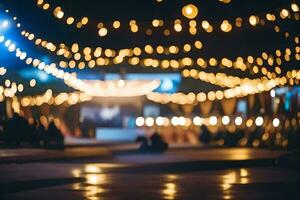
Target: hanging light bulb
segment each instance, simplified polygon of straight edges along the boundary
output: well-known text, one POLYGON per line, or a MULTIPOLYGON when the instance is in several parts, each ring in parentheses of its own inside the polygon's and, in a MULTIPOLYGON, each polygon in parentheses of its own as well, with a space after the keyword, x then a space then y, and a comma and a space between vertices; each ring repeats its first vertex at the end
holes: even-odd
POLYGON ((184 16, 189 19, 191 19, 195 18, 198 14, 198 9, 195 5, 191 4, 189 4, 187 5, 182 8, 182 12, 183 16, 184 16))

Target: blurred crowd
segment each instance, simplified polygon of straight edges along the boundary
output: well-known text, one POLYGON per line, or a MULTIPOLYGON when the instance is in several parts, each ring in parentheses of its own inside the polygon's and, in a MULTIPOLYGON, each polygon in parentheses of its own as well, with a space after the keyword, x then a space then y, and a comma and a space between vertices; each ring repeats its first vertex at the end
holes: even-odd
POLYGON ((209 144, 215 144, 221 146, 232 147, 236 147, 240 146, 245 147, 256 147, 274 149, 286 149, 291 150, 296 149, 300 149, 300 134, 298 128, 294 128, 284 129, 279 132, 270 132, 266 131, 263 127, 257 127, 251 130, 243 129, 238 129, 234 132, 231 132, 225 129, 218 130, 216 133, 211 133, 206 126, 202 126, 200 135, 199 139, 202 143, 209 144))
POLYGON ((0 126, 0 146, 9 148, 24 147, 49 148, 60 149, 64 148, 64 137, 53 121, 49 123, 47 128, 38 120, 32 120, 29 124, 29 121, 25 118, 14 112, 13 116, 7 120, 2 120, 0 126))
POLYGON ((218 146, 223 147, 243 147, 277 149, 286 149, 291 150, 296 149, 300 149, 300 131, 299 126, 293 126, 285 127, 275 130, 274 128, 270 128, 261 126, 244 127, 238 128, 235 126, 227 126, 229 127, 221 126, 213 126, 209 127, 204 125, 196 127, 172 127, 160 128, 158 131, 161 136, 163 140, 170 144, 182 144, 186 143, 195 144, 203 144, 214 147, 218 146))
POLYGON ((167 150, 169 146, 164 140, 158 132, 155 132, 148 138, 144 136, 140 136, 136 138, 136 142, 140 143, 140 148, 138 149, 142 152, 143 152, 161 153, 167 150))

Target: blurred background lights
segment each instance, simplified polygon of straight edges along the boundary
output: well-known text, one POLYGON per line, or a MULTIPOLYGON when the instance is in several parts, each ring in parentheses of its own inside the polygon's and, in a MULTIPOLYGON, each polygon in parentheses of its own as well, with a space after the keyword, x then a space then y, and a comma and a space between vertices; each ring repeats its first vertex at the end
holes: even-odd
POLYGON ((202 121, 201 117, 197 116, 193 118, 193 124, 197 126, 201 126, 202 125, 202 121))
POLYGON ((239 116, 235 118, 235 123, 238 127, 239 126, 241 125, 243 121, 242 117, 239 116))
POLYGON ((175 126, 179 125, 178 118, 179 117, 175 116, 171 118, 171 123, 174 127, 175 126))
POLYGON ((164 118, 160 116, 156 118, 155 122, 157 126, 163 126, 164 124, 164 118))
POLYGON ((273 88, 270 92, 270 96, 274 98, 276 94, 274 89, 273 88))
POLYGON ((167 91, 172 89, 174 87, 173 84, 172 80, 168 79, 165 79, 161 84, 161 86, 160 86, 163 91, 167 91))
POLYGON ((291 9, 295 12, 298 12, 299 11, 299 7, 296 3, 292 3, 291 5, 291 9))
POLYGON ((198 9, 195 5, 191 4, 189 4, 187 5, 182 8, 182 12, 183 16, 184 16, 189 19, 191 19, 195 18, 198 14, 198 9))
POLYGON ((222 120, 223 125, 228 125, 230 123, 230 119, 229 116, 224 116, 223 115, 222 120))
POLYGON ((9 24, 10 23, 6 20, 4 20, 1 24, 2 29, 3 28, 7 28, 9 24))
POLYGON ((34 87, 36 85, 36 81, 37 80, 33 79, 31 80, 30 81, 30 87, 34 87))
POLYGON ((145 121, 143 117, 137 117, 136 120, 136 125, 139 127, 143 126, 145 122, 145 121))
POLYGON ((147 117, 145 121, 146 126, 150 127, 154 125, 154 119, 150 117, 147 117))
POLYGON ((211 116, 209 119, 209 124, 212 125, 216 125, 218 121, 217 117, 215 116, 211 116))
POLYGON ((253 124, 253 120, 252 119, 248 119, 246 122, 246 126, 249 127, 251 127, 253 124))
POLYGON ((185 118, 181 116, 181 117, 178 118, 178 124, 182 126, 184 126, 186 122, 186 119, 185 118))
POLYGON ((256 118, 255 122, 256 126, 262 126, 264 122, 264 121, 263 117, 260 116, 256 118))
POLYGON ((274 118, 272 122, 272 123, 274 127, 278 127, 280 124, 280 120, 278 118, 274 118))
MULTIPOLYGON (((219 100, 234 98, 240 98, 264 92, 268 96, 273 98, 272 103, 283 103, 284 99, 280 98, 281 94, 278 89, 281 86, 299 84, 300 71, 295 69, 287 72, 281 66, 284 60, 289 61, 295 57, 298 62, 299 58, 299 38, 286 31, 285 35, 289 35, 290 39, 295 42, 295 48, 288 47, 284 50, 275 50, 276 54, 266 49, 258 55, 249 55, 244 57, 229 58, 213 55, 195 58, 192 53, 206 47, 206 41, 192 41, 181 43, 164 44, 159 42, 152 44, 146 43, 128 47, 124 45, 124 49, 110 49, 98 46, 82 46, 81 41, 68 45, 64 43, 58 44, 39 37, 36 33, 32 33, 24 29, 20 29, 21 35, 36 45, 41 46, 59 56, 63 56, 63 59, 51 64, 51 60, 26 57, 33 52, 26 53, 18 48, 16 43, 0 35, 0 42, 3 42, 9 52, 13 52, 19 60, 23 60, 26 64, 34 66, 37 73, 31 73, 27 80, 26 84, 18 83, 8 78, 0 89, 0 101, 6 96, 20 98, 14 95, 15 91, 21 92, 29 87, 40 86, 39 83, 50 81, 51 75, 64 81, 67 85, 88 95, 93 96, 89 86, 84 79, 77 79, 77 71, 68 72, 60 68, 93 68, 97 66, 111 66, 128 61, 127 64, 145 67, 155 67, 180 69, 179 77, 198 79, 214 85, 224 87, 224 89, 203 92, 191 91, 185 93, 179 89, 180 82, 169 78, 160 79, 159 89, 151 90, 147 95, 147 100, 163 104, 177 104, 178 107, 182 106, 183 116, 165 117, 149 114, 145 116, 156 116, 154 117, 139 117, 129 120, 138 127, 149 126, 147 127, 158 126, 160 131, 165 126, 183 126, 187 127, 192 126, 211 125, 213 129, 225 128, 234 130, 242 128, 248 128, 255 125, 274 129, 295 126, 299 119, 286 119, 276 112, 278 118, 270 117, 265 113, 261 116, 247 116, 246 112, 233 111, 230 116, 224 116, 214 110, 206 115, 211 117, 203 118, 199 116, 190 117, 197 114, 190 107, 206 101, 213 102, 219 100), (203 69, 210 67, 220 67, 218 66, 237 69, 243 71, 249 70, 258 76, 257 78, 243 77, 223 72, 212 71, 208 72, 203 69), (162 57, 173 54, 174 58, 162 57), (151 58, 147 58, 144 54, 151 54, 151 58), (274 72, 268 69, 274 65, 274 72), (201 69, 192 68, 197 64, 201 69), (183 53, 187 54, 183 57, 179 56, 183 53), (158 53, 161 58, 155 58, 158 53), (259 77, 257 73, 264 75, 259 77), (285 119, 281 121, 277 118, 285 119), (193 67, 189 69, 184 67, 193 67)), ((185 28, 189 28, 191 34, 193 29, 204 28, 200 31, 211 32, 217 30, 226 33, 232 31, 235 27, 250 26, 254 29, 262 26, 270 21, 275 21, 278 15, 283 19, 287 18, 299 20, 299 11, 297 3, 289 3, 290 8, 280 9, 274 14, 266 13, 252 14, 234 19, 221 19, 217 22, 203 19, 196 19, 198 15, 198 7, 192 4, 184 5, 181 10, 183 16, 192 20, 175 19, 169 23, 161 18, 149 19, 150 27, 145 28, 143 24, 137 19, 126 22, 121 19, 114 19, 110 21, 97 22, 97 30, 100 37, 113 35, 129 26, 132 33, 143 31, 149 36, 157 29, 161 29, 165 36, 179 31, 181 35, 189 32, 185 28)), ((79 102, 79 93, 65 93, 52 95, 48 93, 44 95, 22 97, 21 106, 40 106, 44 103, 59 105, 65 102, 72 104, 79 102)), ((53 13, 56 19, 62 19, 68 25, 74 24, 79 29, 94 19, 86 17, 76 18, 70 17, 59 7, 54 7, 40 0, 36 3, 43 9, 54 9, 53 13)), ((118 91, 110 88, 127 88, 128 82, 126 73, 125 80, 121 76, 111 84, 107 84, 108 91, 118 91)), ((0 23, 0 30, 11 25, 11 21, 2 19, 0 23)), ((283 27, 274 26, 275 32, 282 32, 283 27)), ((124 94, 137 89, 135 86, 126 90, 124 94)), ((6 70, 0 68, 0 75, 4 74, 6 70)), ((231 0, 218 0, 228 4, 231 0)), ((149 87, 143 87, 142 91, 149 87)))
POLYGON ((108 31, 105 27, 101 27, 103 28, 100 28, 98 32, 99 36, 103 37, 107 35, 108 31))

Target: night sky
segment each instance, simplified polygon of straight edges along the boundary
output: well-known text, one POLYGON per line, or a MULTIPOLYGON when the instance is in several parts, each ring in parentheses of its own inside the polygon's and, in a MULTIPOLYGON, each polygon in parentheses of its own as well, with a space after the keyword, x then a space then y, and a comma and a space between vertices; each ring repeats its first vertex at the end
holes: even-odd
MULTIPOLYGON (((291 38, 284 39, 284 31, 278 34, 274 32, 274 25, 268 23, 264 26, 251 27, 247 22, 240 28, 234 27, 232 31, 228 33, 221 32, 219 28, 211 33, 207 33, 202 29, 198 27, 198 34, 193 36, 188 33, 188 20, 181 15, 181 8, 188 3, 193 3, 199 8, 199 14, 195 20, 200 24, 205 19, 212 23, 214 27, 219 26, 221 21, 225 18, 232 22, 237 17, 241 17, 247 21, 251 14, 260 15, 270 11, 278 13, 283 8, 290 8, 291 3, 300 1, 276 0, 233 0, 228 4, 221 3, 217 0, 199 1, 165 0, 159 3, 154 0, 75 0, 57 0, 49 1, 52 7, 61 6, 67 16, 71 15, 76 18, 89 17, 89 25, 79 30, 74 26, 67 26, 66 23, 53 17, 51 10, 45 11, 37 7, 35 0, 0 0, 0 18, 8 16, 4 13, 5 8, 10 10, 10 16, 17 16, 22 27, 40 37, 59 43, 63 42, 68 45, 76 42, 83 46, 111 48, 119 49, 150 44, 154 46, 176 44, 180 46, 188 42, 199 40, 203 42, 203 49, 185 54, 178 54, 166 56, 151 55, 155 58, 177 59, 187 55, 193 58, 202 57, 207 58, 214 57, 218 59, 225 57, 231 58, 250 55, 259 56, 262 51, 272 52, 276 49, 293 46, 293 36, 297 35, 299 28, 299 21, 291 20, 278 20, 274 22, 284 30, 289 31, 291 38), (146 26, 149 27, 153 18, 163 19, 167 27, 171 28, 171 36, 163 36, 161 29, 154 30, 150 37, 145 34, 146 26), (107 25, 108 30, 113 30, 111 23, 115 20, 120 20, 122 25, 118 31, 110 31, 107 36, 103 38, 98 36, 96 25, 99 21, 107 25), (128 24, 130 19, 136 19, 141 30, 136 33, 129 32, 128 24), (174 19, 181 19, 184 31, 177 33, 172 28, 174 19)), ((43 58, 55 63, 58 58, 42 48, 34 45, 21 36, 15 26, 11 26, 10 30, 6 32, 16 41, 19 46, 36 57, 43 58)), ((93 69, 84 69, 86 73, 119 72, 121 68, 128 72, 141 73, 147 72, 151 73, 174 72, 174 70, 162 70, 158 68, 147 68, 140 66, 129 66, 125 64, 108 67, 97 67, 93 69)), ((33 68, 15 60, 15 55, 8 55, 1 45, 0 50, 0 66, 8 66, 8 76, 14 77, 19 74, 22 69, 29 69, 33 68)), ((185 92, 192 91, 207 91, 220 88, 202 82, 198 80, 185 79, 181 86, 181 91, 185 92)), ((57 91, 64 91, 69 90, 62 82, 54 79, 49 82, 40 84, 41 87, 29 92, 39 93, 50 87, 57 91)), ((215 67, 204 70, 208 72, 224 72, 228 74, 252 78, 257 77, 247 72, 242 72, 237 70, 215 67)), ((296 61, 283 64, 284 70, 299 68, 296 61)), ((196 65, 194 68, 199 69, 196 65)))

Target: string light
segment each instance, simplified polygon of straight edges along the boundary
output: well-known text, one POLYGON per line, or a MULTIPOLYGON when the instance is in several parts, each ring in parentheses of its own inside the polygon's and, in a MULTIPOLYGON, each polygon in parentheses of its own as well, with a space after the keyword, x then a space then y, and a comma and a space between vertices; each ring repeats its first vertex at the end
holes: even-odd
MULTIPOLYGON (((141 127, 146 126, 151 127, 156 126, 161 127, 176 126, 174 127, 181 126, 185 127, 194 126, 200 126, 204 125, 209 126, 220 126, 219 122, 217 121, 221 120, 223 125, 229 125, 230 123, 230 117, 228 116, 216 116, 204 117, 196 116, 192 118, 181 116, 165 117, 159 116, 155 118, 149 117, 144 118, 140 116, 136 118, 135 122, 136 126, 141 127), (192 123, 189 122, 194 122, 192 123)), ((253 118, 256 122, 257 123, 255 125, 259 127, 262 126, 267 126, 267 124, 262 116, 257 116, 256 118, 250 117, 247 119, 245 119, 247 126, 248 127, 252 126, 253 122, 253 118)), ((239 127, 242 123, 243 119, 239 116, 235 118, 235 125, 239 127)), ((278 128, 279 124, 279 120, 278 118, 274 118, 272 122, 272 124, 274 128, 278 128)))
MULTIPOLYGON (((176 60, 177 64, 173 61, 164 59, 165 60, 159 60, 150 58, 141 60, 139 57, 133 57, 127 61, 132 65, 143 64, 144 62, 145 66, 150 66, 154 65, 155 68, 157 61, 160 68, 168 68, 169 66, 175 68, 192 65, 194 63, 198 63, 196 64, 205 69, 207 65, 215 66, 214 63, 218 63, 218 61, 210 59, 210 62, 206 61, 202 58, 198 58, 196 62, 191 58, 187 57, 180 60, 176 60)), ((248 56, 246 59, 239 57, 234 61, 227 58, 223 58, 219 61, 221 65, 229 68, 234 67, 235 69, 246 70, 250 62, 253 63, 253 56, 248 56), (244 63, 244 60, 248 60, 248 63, 244 63)), ((130 56, 130 52, 133 52, 132 56, 133 54, 141 55, 141 48, 136 47, 132 50, 128 49, 120 50, 119 54, 111 53, 119 56, 115 56, 121 59, 115 59, 112 61, 116 64, 119 64, 125 61, 124 56, 130 56)), ((99 66, 106 65, 113 62, 100 56, 102 51, 103 50, 99 47, 94 50, 94 54, 97 58, 97 61, 93 61, 99 66)), ((250 69, 255 73, 259 73, 258 66, 262 64, 262 59, 258 57, 256 60, 258 62, 257 65, 252 64, 250 69)), ((82 68, 85 66, 90 66, 92 65, 81 62, 75 64, 73 60, 68 67, 72 67, 78 66, 82 68)), ((57 53, 66 57, 70 57, 70 51, 63 49, 58 49, 57 53)), ((275 75, 269 71, 265 68, 260 68, 262 69, 261 73, 268 76, 269 78, 275 75)), ((169 46, 169 52, 178 53, 178 47, 174 46, 169 46), (175 47, 175 51, 171 50, 175 47)), ((196 40, 194 44, 197 49, 202 48, 202 43, 196 40)), ((78 52, 79 46, 75 43, 71 48, 73 52, 78 52), (76 49, 72 48, 76 45, 76 49)), ((52 45, 54 43, 47 43, 51 45, 44 45, 46 47, 51 48, 51 52, 56 49, 55 45, 52 45)), ((267 63, 268 64, 272 64, 274 59, 271 53, 267 63)), ((157 53, 163 52, 165 47, 157 46, 157 53)), ((79 60, 82 56, 78 53, 75 53, 74 56, 75 60, 79 60)), ((60 67, 67 67, 68 65, 65 61, 61 61, 60 67)), ((274 67, 277 74, 281 74, 281 69, 278 67, 274 67)), ((151 53, 154 51, 145 50, 146 53, 151 53)), ((109 49, 104 52, 115 52, 109 49)), ((192 46, 189 44, 185 44, 184 46, 192 46)), ((294 48, 298 51, 300 49, 294 48)), ((43 44, 40 41, 39 44, 43 44)), ((296 52, 295 58, 296 56, 298 52, 296 52)), ((111 55, 106 53, 105 55, 111 55)), ((23 31, 23 35, 25 34, 23 31)), ((26 34, 29 36, 30 34, 26 34)), ((89 51, 92 52, 92 50, 89 51)))
POLYGON ((33 79, 31 80, 30 81, 30 87, 35 87, 36 83, 36 81, 37 80, 33 79))
MULTIPOLYGON (((128 53, 120 56, 122 50, 120 50, 119 54, 113 53, 113 55, 117 55, 117 59, 110 61, 106 59, 104 61, 100 56, 97 60, 89 60, 88 65, 84 62, 75 63, 74 60, 66 64, 66 62, 62 61, 60 66, 65 67, 69 66, 71 68, 77 66, 81 69, 87 66, 91 67, 91 68, 95 66, 93 63, 97 64, 98 66, 107 65, 111 63, 119 64, 125 61, 124 56, 130 56, 128 53)), ((170 66, 174 68, 178 68, 178 66, 181 66, 180 63, 172 61, 173 65, 167 64, 171 62, 167 60, 160 61, 156 59, 146 59, 142 60, 137 57, 133 57, 133 59, 129 59, 128 62, 133 65, 142 64, 146 61, 146 66, 151 66, 156 67, 158 61, 161 68, 165 68, 170 66)), ((235 68, 238 68, 244 71, 246 68, 244 64, 239 62, 233 62, 226 58, 223 58, 221 64, 225 64, 225 66, 231 67, 232 63, 235 68), (234 64, 239 64, 235 65, 234 64)), ((57 52, 59 55, 63 55, 67 58, 72 54, 68 50, 60 48, 57 52)), ((43 43, 45 48, 52 50, 50 51, 55 51, 56 47, 51 43, 43 43)), ((269 78, 275 75, 263 68, 261 72, 265 75, 268 75, 269 78)), ((202 59, 199 58, 197 64, 199 63, 205 67, 206 63, 211 64, 214 66, 216 62, 201 62, 202 59)), ((183 65, 191 63, 196 63, 189 61, 190 57, 185 59, 181 59, 183 60, 183 65)), ((77 52, 74 56, 75 60, 78 60, 84 56, 79 55, 77 52)), ((34 34, 30 34, 22 31, 23 35, 33 38, 34 34)), ((101 51, 98 46, 95 51, 95 55, 102 55, 97 52, 101 51)), ((198 45, 200 41, 196 41, 195 44, 196 48, 201 47, 202 49, 202 45, 198 45)), ((281 74, 281 69, 276 66, 276 73, 281 74)), ((256 73, 258 72, 257 68, 254 64, 253 68, 253 72, 256 73)), ((158 45, 158 53, 161 51, 158 45)), ((127 52, 131 52, 130 49, 127 49, 127 52)), ((43 44, 42 42, 36 42, 39 44, 43 44)), ((84 57, 87 58, 91 56, 89 55, 84 57)), ((149 53, 149 50, 144 52, 149 53)), ((39 38, 37 41, 41 41, 39 38)), ((135 55, 132 52, 131 55, 135 55)), ((151 50, 150 54, 153 52, 151 50)), ((174 46, 170 46, 170 48, 174 46)), ((175 53, 177 52, 179 51, 175 51, 175 53)))
POLYGON ((239 85, 246 84, 251 84, 253 85, 261 82, 262 81, 266 80, 268 78, 263 77, 258 79, 240 78, 236 76, 229 76, 224 73, 218 73, 216 74, 212 73, 208 73, 194 69, 189 70, 185 69, 182 73, 184 77, 191 77, 195 79, 198 79, 202 81, 217 85, 223 87, 227 87, 231 88, 235 87, 239 85))
MULTIPOLYGON (((21 60, 23 60, 26 64, 30 64, 42 71, 44 71, 48 74, 50 74, 56 77, 56 78, 63 79, 66 84, 71 87, 77 90, 86 91, 89 87, 89 85, 87 85, 82 81, 76 77, 76 73, 73 73, 65 72, 62 70, 57 68, 55 63, 51 63, 50 65, 45 64, 45 63, 38 59, 36 59, 30 58, 31 60, 33 62, 26 62, 29 58, 27 58, 26 61, 24 61, 26 57, 27 57, 27 53, 22 51, 18 48, 15 49, 16 53, 16 56, 21 60), (23 57, 20 55, 24 55, 23 57)), ((9 40, 3 40, 2 44, 4 42, 6 47, 9 48, 9 46, 12 42, 9 40)))
POLYGON ((10 23, 6 20, 4 20, 1 24, 2 29, 3 28, 7 28, 9 24, 10 23))
POLYGON ((63 92, 56 95, 53 95, 52 89, 48 89, 43 95, 29 96, 25 96, 19 99, 20 103, 23 107, 40 106, 44 104, 53 105, 61 105, 65 103, 69 105, 74 105, 83 102, 92 100, 92 97, 88 95, 85 93, 76 92, 70 93, 65 93, 63 92))
POLYGON ((82 80, 85 84, 89 86, 85 91, 85 93, 91 96, 106 97, 125 97, 142 96, 147 94, 151 92, 156 89, 160 85, 160 81, 156 80, 149 81, 145 80, 118 80, 114 81, 114 80, 109 81, 91 80, 82 80))
POLYGON ((226 4, 227 4, 231 2, 231 0, 220 0, 218 1, 226 4))
POLYGON ((274 118, 272 122, 273 126, 277 128, 280 124, 280 120, 278 118, 274 118))
MULTIPOLYGON (((0 86, 0 102, 4 101, 5 98, 14 98, 17 93, 19 92, 19 93, 23 92, 24 88, 23 84, 17 84, 17 83, 12 81, 8 79, 6 79, 3 85, 0 86)), ((4 67, 0 67, 0 76, 4 76, 7 72, 7 69, 4 67)))
POLYGON ((256 126, 262 126, 264 122, 264 121, 263 117, 260 116, 256 118, 255 121, 256 126))
POLYGON ((201 103, 207 100, 211 101, 233 98, 245 97, 251 94, 256 94, 271 90, 277 86, 281 86, 285 85, 289 83, 288 79, 291 80, 295 79, 300 80, 300 70, 294 70, 287 72, 286 76, 281 77, 270 80, 265 80, 260 83, 256 84, 243 84, 239 86, 229 89, 222 91, 215 91, 217 92, 212 91, 205 93, 201 92, 197 94, 193 93, 184 94, 182 93, 167 94, 161 93, 156 93, 154 92, 147 95, 148 100, 150 100, 154 102, 163 104, 172 103, 183 105, 188 104, 193 104, 197 102, 201 103), (214 98, 208 97, 213 95, 214 98))
MULTIPOLYGON (((242 90, 248 89, 252 93, 266 91, 275 86, 286 82, 286 78, 274 78, 273 74, 268 72, 265 68, 262 68, 262 73, 267 75, 270 80, 262 79, 258 80, 240 79, 237 81, 232 81, 233 83, 224 84, 227 88, 229 85, 235 90, 225 90, 226 92, 219 91, 215 92, 211 91, 206 96, 208 100, 211 100, 227 98, 232 98, 232 96, 238 96, 248 95, 248 93, 242 90), (254 83, 257 84, 255 89, 254 83)), ((9 40, 5 40, 5 46, 12 52, 16 51, 16 56, 27 63, 32 64, 42 70, 47 71, 57 77, 62 79, 74 88, 85 92, 89 85, 83 82, 83 81, 76 78, 76 74, 71 74, 58 69, 54 63, 47 65, 39 60, 28 57, 26 52, 23 52, 17 49, 16 45, 9 40)), ((145 66, 150 66, 157 67, 161 64, 162 68, 167 68, 170 66, 176 69, 182 66, 191 66, 194 61, 190 57, 185 57, 180 60, 162 60, 161 62, 156 59, 148 58, 142 60, 145 66)), ((114 53, 111 49, 106 49, 104 54, 108 57, 114 57, 114 63, 122 63, 124 56, 118 57, 119 54, 114 53)), ((85 48, 84 51, 85 57, 89 64, 89 67, 93 68, 97 62, 95 60, 91 60, 91 48, 85 48)), ((225 32, 229 31, 231 24, 224 19, 220 29, 225 32)), ((184 71, 183 74, 188 74, 193 77, 199 76, 200 72, 193 69, 188 71, 184 71)), ((209 33, 213 29, 209 22, 205 21, 202 21, 202 25, 209 33)), ((282 19, 287 18, 291 13, 286 9, 282 9, 280 13, 282 19)), ((133 20, 129 23, 135 33, 138 28, 137 22, 133 20)), ((216 66, 218 62, 216 58, 210 58, 208 62, 210 66, 216 66)), ((155 49, 150 46, 146 45, 144 51, 151 55, 155 49)), ((64 12, 57 8, 56 13, 57 18, 64 18, 64 12)), ((251 25, 257 24, 258 19, 251 16, 248 20, 251 25), (252 20, 249 19, 252 17, 252 20)), ((77 65, 76 61, 72 60, 67 63, 72 69, 77 65)), ((54 49, 53 44, 44 42, 44 46, 48 49, 54 49)), ((28 35, 25 31, 24 35, 30 40, 34 40, 35 36, 29 33, 28 35)), ((191 48, 187 43, 183 48, 184 52, 189 52, 191 48)), ((82 55, 74 53, 74 60, 79 60, 83 56, 82 55)), ((229 79, 234 78, 226 75, 227 74, 222 74, 222 76, 227 83, 229 79)), ((189 94, 187 102, 191 101, 188 99, 196 99, 196 95, 189 94)), ((262 65, 262 59, 257 57, 256 61, 258 65, 262 65)), ((82 19, 81 23, 87 24, 89 19, 82 19)), ((289 75, 289 81, 292 81, 294 74, 289 75)), ((139 62, 131 61, 139 64, 140 60, 137 55, 134 60, 139 60, 139 62)), ((64 53, 68 59, 72 53, 64 53)), ((268 59, 268 64, 275 62, 268 59)), ((225 59, 224 59, 224 63, 231 62, 225 59)), ((158 52, 163 52, 157 46, 158 52)), ((175 23, 180 25, 180 20, 175 23)), ((209 75, 204 72, 204 77, 209 75)), ((195 23, 191 23, 191 26, 195 26, 195 23)), ((128 55, 132 55, 135 53, 128 53, 128 55)), ((212 74, 216 79, 217 75, 212 74)), ((103 63, 107 63, 105 59, 103 63)), ((223 84, 220 80, 219 84, 223 84)), ((180 33, 180 28, 177 29, 180 33)), ((281 71, 280 68, 276 71, 281 71)), ((184 99, 181 103, 186 101, 184 99)), ((202 46, 201 44, 196 46, 202 46)), ((100 29, 106 27, 101 27, 100 29)), ((212 83, 216 81, 211 81, 212 83)))
POLYGON ((224 125, 228 125, 230 123, 230 119, 229 116, 223 116, 222 119, 222 124, 224 125))
POLYGON ((235 123, 238 127, 239 126, 242 124, 243 120, 243 118, 239 116, 235 118, 235 123))
MULTIPOLYGON (((53 10, 53 16, 61 20, 65 20, 67 25, 77 24, 76 25, 77 28, 82 28, 82 26, 88 24, 88 17, 84 17, 80 19, 75 20, 75 17, 67 17, 64 13, 60 5, 53 10)), ((198 9, 194 4, 189 4, 182 7, 182 15, 189 19, 193 19, 197 17, 198 13, 198 9)), ((260 24, 260 18, 266 17, 266 20, 272 22, 276 20, 275 15, 268 12, 261 15, 261 17, 255 15, 251 15, 248 20, 250 25, 255 26, 260 24)), ((216 25, 212 26, 207 20, 202 20, 202 27, 205 31, 209 33, 216 29, 216 25)), ((232 26, 227 19, 223 19, 222 22, 227 21, 227 23, 216 23, 221 24, 220 29, 225 32, 230 32, 233 27, 232 26)), ((131 32, 135 33, 140 30, 137 25, 138 24, 136 20, 130 20, 136 23, 129 23, 129 27, 131 32)), ((290 12, 287 8, 283 8, 278 15, 283 19, 287 19, 290 14, 290 12)), ((101 30, 105 23, 99 22, 97 25, 99 36, 101 32, 106 33, 102 37, 107 35, 108 31, 107 28, 101 30)), ((50 4, 45 2, 44 2, 41 4, 36 3, 37 6, 45 10, 49 10, 50 4)), ((239 29, 242 25, 241 21, 248 21, 237 16, 235 19, 236 25, 239 29)), ((195 35, 197 32, 197 26, 189 26, 189 31, 191 35, 195 35)), ((295 3, 291 3, 291 9, 294 13, 299 11, 299 6, 295 3)), ((181 31, 180 24, 178 24, 174 27, 177 32, 181 31)), ((232 0, 220 0, 220 2, 228 3, 232 0)), ((155 25, 154 28, 162 27, 162 25, 159 26, 155 25)), ((146 34, 150 35, 149 31, 146 31, 146 34)), ((120 20, 114 20, 120 22, 119 24, 121 24, 120 20)), ((167 24, 162 21, 161 25, 162 24, 167 24)), ((152 29, 145 28, 146 30, 150 30, 152 29)), ((152 23, 155 19, 151 20, 152 23)), ((263 25, 267 22, 264 21, 263 25)), ((116 30, 115 26, 112 27, 116 30)))
MULTIPOLYGON (((201 41, 197 40, 192 43, 186 43, 183 47, 179 47, 175 45, 166 46, 158 45, 154 47, 146 44, 144 48, 140 47, 136 47, 124 49, 117 50, 111 49, 104 49, 100 47, 96 47, 95 49, 90 49, 89 53, 84 53, 85 48, 81 48, 77 43, 73 43, 72 47, 69 47, 64 44, 55 45, 54 43, 37 37, 34 41, 35 34, 29 32, 24 30, 22 30, 20 34, 29 40, 33 42, 37 45, 42 47, 51 52, 56 52, 57 56, 62 56, 69 59, 73 56, 74 60, 80 60, 80 58, 86 58, 82 54, 91 56, 91 58, 98 59, 107 57, 111 58, 122 57, 128 57, 139 56, 143 53, 149 54, 153 54, 154 52, 158 54, 163 54, 167 55, 171 53, 172 54, 177 54, 181 52, 187 53, 189 51, 184 51, 184 46, 188 45, 196 50, 202 49, 203 45, 201 41), (157 51, 148 51, 149 47, 157 51), (79 49, 82 49, 82 53, 79 53, 79 49)), ((107 29, 102 27, 99 31, 99 35, 104 37, 107 33, 107 29)))
POLYGON ((203 119, 201 117, 197 116, 193 118, 193 124, 197 126, 201 126, 203 123, 203 119))
POLYGON ((136 118, 136 125, 139 127, 143 126, 145 122, 144 118, 143 117, 140 117, 136 118))
POLYGON ((209 119, 209 124, 215 126, 213 125, 217 125, 218 121, 217 117, 215 116, 211 116, 209 119))
POLYGON ((194 19, 198 14, 198 9, 195 5, 191 4, 189 4, 185 6, 182 9, 182 15, 189 19, 194 19))
POLYGON ((0 67, 0 76, 1 76, 5 75, 7 71, 5 67, 0 67))
MULTIPOLYGON (((155 80, 151 81, 126 81, 122 80, 114 81, 105 81, 107 82, 99 81, 83 80, 77 79, 75 73, 71 74, 62 70, 57 69, 54 63, 47 65, 43 62, 35 58, 32 62, 33 66, 37 67, 40 70, 42 70, 49 74, 51 74, 56 77, 64 80, 66 84, 74 88, 87 93, 88 95, 97 96, 127 96, 125 97, 132 96, 141 96, 147 94, 155 89, 160 85, 160 81, 155 80)), ((18 52, 22 55, 23 51, 22 53, 18 48, 18 52)))

